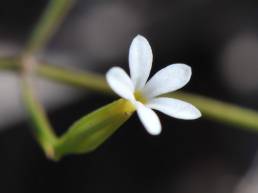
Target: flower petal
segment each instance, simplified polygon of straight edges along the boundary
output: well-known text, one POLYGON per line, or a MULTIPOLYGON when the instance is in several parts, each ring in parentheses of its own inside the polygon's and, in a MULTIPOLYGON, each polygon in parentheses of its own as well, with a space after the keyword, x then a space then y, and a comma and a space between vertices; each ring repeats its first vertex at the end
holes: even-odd
POLYGON ((129 51, 129 65, 131 78, 134 84, 136 89, 139 90, 143 88, 149 76, 151 70, 153 57, 151 47, 148 42, 147 39, 142 36, 138 35, 133 39, 129 51))
POLYGON ((176 118, 188 120, 195 119, 201 117, 201 113, 197 108, 190 104, 186 102, 176 99, 164 97, 159 97, 149 101, 149 102, 147 105, 147 107, 157 110, 165 114, 176 118))
POLYGON ((154 111, 149 108, 145 106, 141 103, 136 101, 137 113, 141 121, 148 132, 148 133, 152 135, 156 135, 160 134, 161 130, 161 124, 159 119, 157 115, 154 111))
POLYGON ((174 91, 181 88, 187 84, 187 83, 190 79, 192 73, 191 72, 191 67, 187 65, 178 63, 179 64, 173 64, 166 67, 157 72, 147 83, 143 89, 143 92, 146 97, 150 98, 166 93, 174 91))
POLYGON ((122 68, 118 67, 112 67, 106 74, 106 78, 109 85, 115 93, 122 97, 131 101, 134 101, 134 95, 133 97, 134 88, 133 84, 131 80, 127 74, 122 68))

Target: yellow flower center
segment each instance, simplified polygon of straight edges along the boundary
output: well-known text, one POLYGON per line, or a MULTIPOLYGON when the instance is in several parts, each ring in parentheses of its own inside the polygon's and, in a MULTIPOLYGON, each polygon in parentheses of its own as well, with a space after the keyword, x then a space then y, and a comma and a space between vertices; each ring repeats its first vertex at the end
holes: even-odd
POLYGON ((147 98, 144 96, 143 95, 140 91, 135 91, 134 94, 135 99, 140 102, 144 104, 148 103, 147 102, 147 98))

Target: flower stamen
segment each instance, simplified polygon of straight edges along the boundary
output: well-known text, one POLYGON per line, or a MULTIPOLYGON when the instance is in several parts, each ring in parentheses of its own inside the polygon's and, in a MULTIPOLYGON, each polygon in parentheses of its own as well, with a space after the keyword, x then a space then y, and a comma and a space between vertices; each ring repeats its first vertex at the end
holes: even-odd
POLYGON ((135 99, 140 102, 144 104, 148 103, 147 102, 147 98, 143 95, 141 91, 135 91, 134 94, 135 99))

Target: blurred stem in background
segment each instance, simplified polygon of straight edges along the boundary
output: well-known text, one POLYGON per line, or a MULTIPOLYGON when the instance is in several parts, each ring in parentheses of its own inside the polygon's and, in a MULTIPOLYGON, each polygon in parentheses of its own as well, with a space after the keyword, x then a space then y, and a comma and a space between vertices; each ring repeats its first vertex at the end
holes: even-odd
MULTIPOLYGON (((48 157, 56 160, 63 156, 67 152, 71 153, 76 152, 86 152, 90 151, 89 147, 95 148, 100 144, 123 123, 127 120, 134 111, 126 101, 117 101, 101 108, 77 121, 63 136, 57 137, 51 127, 49 123, 44 109, 37 99, 36 94, 33 90, 30 80, 33 76, 39 76, 73 86, 84 88, 99 92, 103 94, 113 95, 106 82, 104 76, 88 72, 75 71, 58 67, 51 65, 38 63, 35 57, 46 45, 61 24, 75 0, 50 0, 47 7, 28 40, 21 57, 13 58, 4 58, 0 59, 0 70, 10 70, 20 73, 22 78, 22 93, 26 108, 31 120, 34 125, 33 132, 48 157), (107 125, 107 130, 100 132, 100 125, 107 125), (106 121, 115 117, 120 117, 119 120, 106 121), (32 60, 32 65, 28 64, 32 60), (28 71, 31 73, 23 73, 28 71), (113 107, 117 110, 112 110, 113 107)), ((258 132, 258 112, 227 103, 201 96, 184 92, 176 92, 168 95, 168 96, 182 99, 191 103, 200 109, 204 117, 208 119, 218 121, 224 123, 229 123, 238 127, 258 132)))
POLYGON ((35 27, 30 36, 24 51, 24 55, 31 55, 36 54, 40 51, 45 47, 49 40, 54 34, 58 28, 71 8, 75 0, 50 0, 49 3, 42 16, 35 27))

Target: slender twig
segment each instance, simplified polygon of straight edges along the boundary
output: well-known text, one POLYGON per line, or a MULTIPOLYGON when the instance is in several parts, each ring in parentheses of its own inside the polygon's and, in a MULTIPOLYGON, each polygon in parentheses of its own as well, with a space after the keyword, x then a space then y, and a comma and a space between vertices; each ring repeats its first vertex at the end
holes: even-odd
POLYGON ((47 157, 51 159, 55 156, 54 147, 57 141, 57 138, 49 122, 46 114, 43 107, 37 99, 34 92, 33 91, 31 83, 27 76, 22 76, 21 82, 22 88, 21 88, 23 100, 27 111, 31 121, 33 125, 32 129, 36 139, 39 143, 43 149, 47 157))
POLYGON ((46 64, 42 65, 40 65, 37 71, 37 73, 41 76, 58 82, 63 83, 70 85, 74 87, 83 87, 93 91, 96 91, 102 93, 113 94, 113 93, 110 89, 105 79, 102 75, 90 72, 84 72, 77 70, 78 71, 65 68, 57 67, 52 65, 46 64))
POLYGON ((24 55, 33 55, 35 54, 45 47, 45 46, 49 40, 51 38, 58 28, 67 14, 75 0, 50 0, 49 3, 42 16, 29 37, 29 39, 24 51, 24 55))

